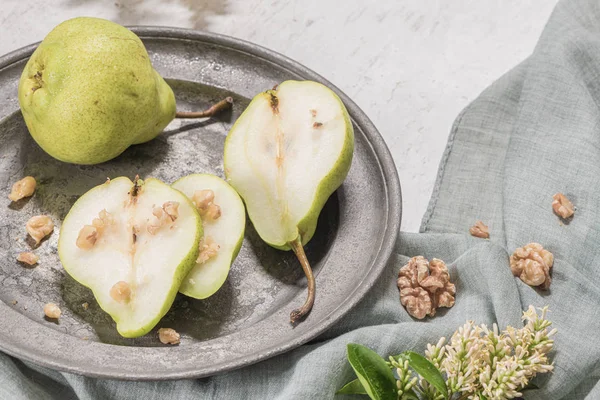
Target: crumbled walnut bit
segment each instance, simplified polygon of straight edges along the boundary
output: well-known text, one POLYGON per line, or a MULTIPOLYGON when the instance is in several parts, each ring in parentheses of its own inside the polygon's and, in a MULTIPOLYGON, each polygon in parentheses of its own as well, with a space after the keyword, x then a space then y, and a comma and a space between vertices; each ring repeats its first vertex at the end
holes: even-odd
POLYGON ((196 206, 204 222, 205 220, 212 221, 218 219, 221 215, 221 207, 214 203, 214 192, 208 188, 207 190, 203 190, 195 191, 192 200, 196 206))
POLYGON ((78 236, 76 240, 76 246, 82 249, 88 250, 92 248, 95 244, 98 238, 98 230, 96 227, 89 225, 85 225, 80 231, 78 236))
POLYGON ((441 307, 445 307, 449 308, 453 306, 455 301, 455 285, 450 282, 450 278, 447 267, 443 261, 438 259, 432 259, 430 262, 422 256, 418 256, 410 259, 408 263, 400 269, 397 285, 400 291, 400 297, 401 303, 406 309, 409 314, 415 318, 422 319, 427 315, 434 316, 437 308, 441 307))
POLYGON ((36 187, 36 181, 32 176, 28 176, 13 184, 11 192, 8 197, 11 201, 15 202, 23 198, 32 196, 34 194, 36 187))
POLYGON ((222 214, 220 206, 217 205, 213 203, 208 208, 204 216, 205 220, 212 221, 213 221, 219 218, 222 214))
POLYGON ((207 190, 199 190, 194 192, 192 199, 193 202, 199 210, 206 210, 209 205, 214 201, 214 192, 209 189, 207 190))
POLYGON ((34 216, 35 217, 30 218, 26 224, 26 229, 30 236, 36 241, 37 246, 41 241, 43 239, 52 232, 54 228, 54 224, 49 216, 44 215, 34 216))
POLYGON ((561 193, 556 193, 553 197, 552 207, 554 212, 559 216, 565 219, 571 217, 574 213, 574 206, 571 201, 567 198, 561 193))
POLYGON ((128 302, 131 298, 131 287, 126 281, 120 281, 114 284, 110 290, 110 294, 111 298, 120 303, 128 302))
POLYGON ((487 225, 486 225, 481 221, 479 220, 475 222, 475 223, 469 230, 470 234, 475 237, 482 238, 486 239, 490 237, 489 233, 489 229, 487 225))
POLYGON ((51 319, 58 319, 61 315, 61 310, 56 304, 52 303, 48 303, 46 304, 45 304, 43 309, 46 316, 47 317, 51 319))
POLYGON ((197 259, 197 263, 203 264, 210 259, 216 256, 221 246, 214 242, 213 238, 209 236, 204 238, 200 241, 199 246, 200 253, 197 259))
POLYGON ((319 128, 324 124, 320 122, 314 122, 313 124, 313 128, 317 129, 318 128, 319 128))
POLYGON ((13 305, 14 305, 18 304, 18 301, 16 300, 14 300, 10 303, 13 305))
POLYGON ((313 117, 316 117, 317 113, 318 112, 314 109, 310 109, 309 111, 313 117))
POLYGON ((152 212, 155 219, 147 225, 147 229, 149 233, 153 235, 157 233, 160 228, 166 224, 174 222, 178 217, 178 212, 179 202, 170 201, 164 203, 162 207, 158 207, 154 206, 152 212))
POLYGON ((17 261, 30 265, 34 265, 38 263, 40 257, 31 252, 21 252, 17 257, 17 261))
POLYGON ((174 329, 170 328, 160 328, 158 331, 159 339, 161 343, 174 345, 180 343, 180 334, 175 331, 174 329))
POLYGON ((85 302, 82 304, 82 308, 87 311, 89 307, 89 303, 85 302))
POLYGON ((552 253, 546 250, 539 243, 530 243, 523 247, 516 249, 510 259, 510 267, 514 276, 518 276, 525 283, 533 287, 538 287, 543 290, 549 289, 551 282, 550 269, 552 268, 554 259, 552 253))
POLYGON ((174 201, 169 201, 164 203, 162 207, 164 211, 172 221, 175 221, 178 217, 179 213, 178 212, 179 203, 174 201))

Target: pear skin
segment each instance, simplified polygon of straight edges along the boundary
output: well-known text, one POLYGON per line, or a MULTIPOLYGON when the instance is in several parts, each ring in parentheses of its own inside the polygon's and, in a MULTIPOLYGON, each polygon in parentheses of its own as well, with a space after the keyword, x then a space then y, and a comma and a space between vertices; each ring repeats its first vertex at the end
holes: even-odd
POLYGON ((18 96, 24 120, 33 138, 48 154, 61 161, 78 164, 95 164, 110 160, 120 154, 131 145, 148 141, 157 136, 175 116, 175 98, 172 90, 152 66, 147 52, 142 42, 133 32, 113 22, 97 18, 81 17, 68 20, 55 27, 38 46, 25 66, 18 86, 18 96))
POLYGON ((354 148, 354 134, 351 120, 343 103, 335 93, 320 83, 309 81, 285 81, 276 88, 259 94, 255 97, 230 130, 225 142, 224 163, 227 180, 238 192, 245 202, 249 217, 261 238, 272 247, 283 250, 294 250, 308 279, 308 299, 304 306, 292 312, 291 319, 293 324, 303 318, 310 310, 314 301, 315 285, 313 274, 303 248, 314 235, 319 215, 326 201, 345 179, 351 166, 354 148))

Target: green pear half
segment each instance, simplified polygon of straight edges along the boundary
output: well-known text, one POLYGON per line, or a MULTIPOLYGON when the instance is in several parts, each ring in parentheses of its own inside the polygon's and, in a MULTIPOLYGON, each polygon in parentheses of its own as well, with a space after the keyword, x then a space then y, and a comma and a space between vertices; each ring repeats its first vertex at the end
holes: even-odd
POLYGON ((302 247, 311 239, 315 231, 319 214, 330 195, 342 184, 350 169, 354 147, 354 134, 352 124, 346 109, 337 95, 324 85, 310 81, 285 81, 275 89, 258 94, 238 119, 226 138, 224 154, 224 163, 227 180, 238 192, 244 200, 249 217, 261 238, 270 245, 281 250, 293 250, 299 258, 308 280, 308 299, 302 308, 292 311, 291 318, 293 323, 304 317, 310 310, 314 301, 315 284, 311 269, 302 247))
POLYGON ((202 248, 196 264, 183 281, 179 291, 188 296, 199 299, 204 299, 214 294, 225 282, 229 273, 230 267, 239 252, 243 241, 246 221, 244 204, 236 191, 222 179, 216 176, 208 174, 192 174, 178 180, 171 186, 187 195, 200 208, 203 224, 204 236, 202 244, 210 240, 211 244, 218 247, 216 254, 208 258, 202 256, 202 248), (204 192, 209 192, 210 196, 215 198, 209 203, 219 209, 218 217, 214 218, 210 213, 203 213, 202 207, 199 202, 204 192))
POLYGON ((19 82, 18 96, 24 120, 34 140, 52 157, 65 162, 80 164, 96 164, 115 158, 131 145, 146 142, 156 137, 176 115, 175 98, 172 90, 152 66, 147 52, 139 37, 121 25, 99 18, 80 17, 68 20, 55 27, 39 45, 26 64, 19 82))
POLYGON ((195 207, 185 195, 162 182, 151 178, 144 181, 137 179, 133 182, 124 176, 109 181, 90 190, 78 199, 69 212, 61 227, 58 245, 59 257, 67 273, 78 282, 91 289, 100 307, 112 317, 116 323, 118 332, 125 337, 137 337, 148 333, 168 311, 184 278, 194 265, 198 254, 198 243, 202 235, 201 219, 195 207))

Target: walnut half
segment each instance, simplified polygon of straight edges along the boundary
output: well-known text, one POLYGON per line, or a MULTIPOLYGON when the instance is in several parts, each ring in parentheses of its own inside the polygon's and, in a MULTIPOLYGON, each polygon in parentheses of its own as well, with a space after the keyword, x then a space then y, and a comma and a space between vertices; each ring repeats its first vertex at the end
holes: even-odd
POLYGON ((550 270, 552 268, 554 259, 552 253, 546 250, 539 243, 531 243, 516 250, 510 258, 510 267, 514 276, 518 276, 521 280, 530 286, 534 287, 538 287, 543 290, 549 289, 551 283, 550 270))
POLYGON ((407 264, 400 269, 397 285, 400 291, 400 297, 401 303, 406 309, 409 314, 415 318, 422 319, 427 315, 434 316, 437 308, 442 307, 450 308, 454 305, 456 289, 454 284, 450 282, 450 278, 447 267, 443 261, 438 259, 432 259, 430 262, 422 256, 418 256, 410 259, 407 264))

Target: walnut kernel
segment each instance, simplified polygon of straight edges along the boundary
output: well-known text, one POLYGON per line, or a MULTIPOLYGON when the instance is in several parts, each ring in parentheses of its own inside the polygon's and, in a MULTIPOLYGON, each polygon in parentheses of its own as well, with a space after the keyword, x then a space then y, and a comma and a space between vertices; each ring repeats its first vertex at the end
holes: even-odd
POLYGON ((175 221, 178 217, 179 213, 178 212, 179 203, 174 201, 169 201, 164 203, 162 208, 167 215, 171 220, 171 221, 175 221))
POLYGON ((196 262, 200 264, 204 263, 218 254, 220 247, 216 242, 209 236, 202 239, 199 244, 199 248, 200 252, 196 262))
POLYGON ((43 309, 46 316, 47 317, 51 319, 58 319, 61 315, 61 310, 56 304, 52 303, 48 303, 46 304, 45 304, 43 309))
POLYGON ((177 219, 179 214, 178 212, 179 202, 169 201, 164 203, 162 207, 153 207, 152 213, 155 218, 152 222, 148 224, 147 229, 149 233, 153 235, 157 233, 160 228, 165 225, 173 222, 177 219))
POLYGON ((170 328, 160 328, 158 331, 159 339, 161 343, 166 344, 170 344, 174 345, 180 343, 180 334, 175 331, 174 329, 170 328))
POLYGON ((192 200, 196 206, 203 220, 213 221, 219 218, 222 214, 220 206, 214 203, 214 192, 208 188, 207 190, 203 190, 195 191, 192 200))
POLYGON ((98 238, 98 230, 96 227, 89 225, 85 225, 80 231, 78 236, 76 240, 76 246, 82 249, 87 250, 91 249, 95 244, 98 238))
POLYGON ((120 303, 128 302, 131 298, 131 287, 126 281, 120 281, 114 284, 110 290, 110 295, 112 299, 120 303))
POLYGON ((54 228, 54 224, 50 217, 45 215, 33 216, 35 217, 30 218, 26 224, 26 229, 30 236, 36 241, 36 245, 40 243, 43 238, 44 238, 52 232, 54 228))
POLYGON ((489 233, 489 229, 487 225, 486 225, 481 221, 479 220, 475 222, 475 223, 469 230, 470 234, 475 237, 481 238, 485 238, 486 239, 490 237, 489 233))
POLYGON ((21 252, 17 257, 17 261, 30 265, 34 265, 38 263, 40 257, 31 252, 21 252))
POLYGON ((423 319, 426 315, 434 316, 437 308, 442 307, 453 307, 455 300, 455 285, 450 282, 450 278, 447 267, 443 261, 438 259, 432 259, 430 262, 422 256, 418 256, 410 259, 408 263, 401 268, 397 282, 400 293, 401 304, 406 308, 409 314, 418 319, 423 319))
POLYGON ((552 207, 554 212, 559 216, 565 219, 571 217, 574 213, 574 207, 571 201, 567 198, 561 193, 556 193, 553 197, 552 207))
POLYGON ((36 187, 36 180, 30 176, 26 176, 26 177, 18 181, 13 184, 11 192, 8 197, 11 201, 15 202, 23 198, 32 196, 34 194, 36 187))
POLYGON ((531 286, 538 287, 543 290, 547 290, 551 285, 550 269, 552 268, 554 259, 552 253, 546 250, 538 243, 530 243, 523 247, 516 249, 510 259, 510 267, 514 276, 518 276, 522 281, 531 286))

